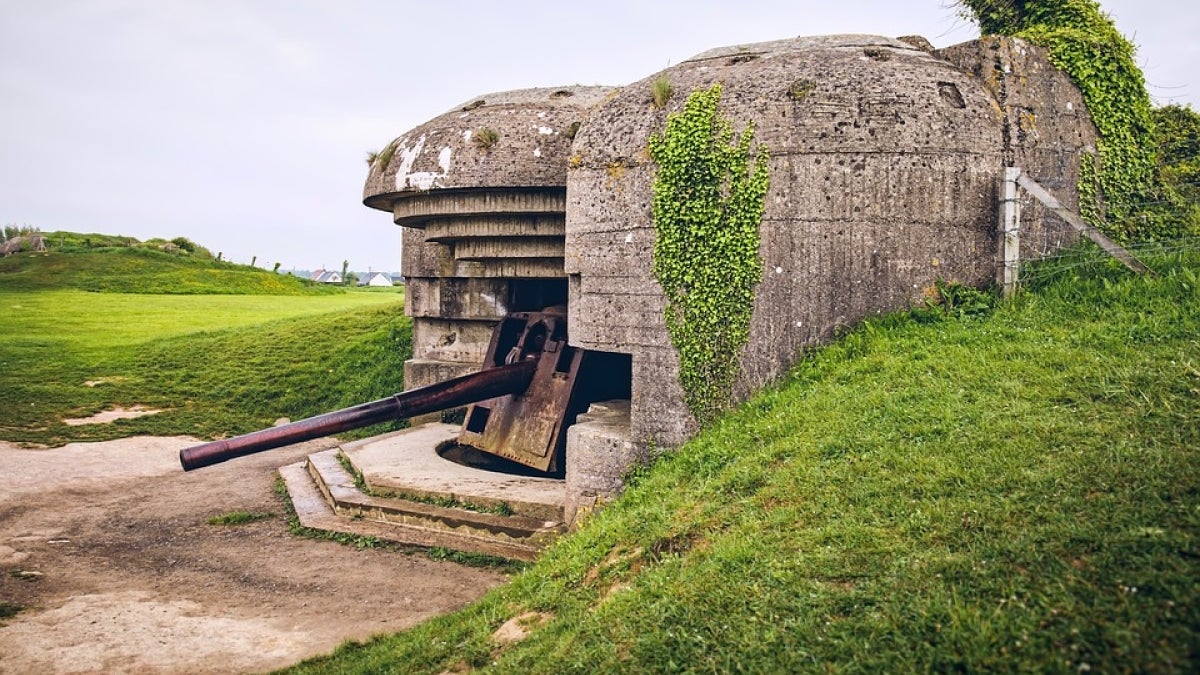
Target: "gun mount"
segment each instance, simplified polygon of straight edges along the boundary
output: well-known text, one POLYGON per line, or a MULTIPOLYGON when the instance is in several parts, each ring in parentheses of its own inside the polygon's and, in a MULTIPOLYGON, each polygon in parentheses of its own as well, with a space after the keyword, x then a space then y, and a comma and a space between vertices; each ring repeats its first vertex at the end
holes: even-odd
POLYGON ((541 312, 523 312, 506 315, 494 329, 481 371, 359 405, 275 427, 187 448, 180 452, 181 466, 188 471, 248 455, 387 421, 408 418, 470 405, 458 440, 461 444, 529 466, 548 475, 562 474, 567 426, 593 402, 616 396, 628 396, 629 381, 604 376, 616 355, 579 349, 568 345, 565 314, 555 307, 541 312))

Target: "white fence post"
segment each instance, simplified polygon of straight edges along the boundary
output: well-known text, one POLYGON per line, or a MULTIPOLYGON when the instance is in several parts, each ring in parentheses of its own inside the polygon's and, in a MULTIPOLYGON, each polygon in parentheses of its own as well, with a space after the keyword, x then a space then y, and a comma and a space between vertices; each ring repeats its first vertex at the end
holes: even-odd
POLYGON ((1020 206, 1016 184, 1021 176, 1021 169, 1016 167, 1006 167, 1002 181, 999 232, 1001 236, 1000 249, 1000 263, 997 276, 997 282, 1002 290, 1003 297, 1009 298, 1016 292, 1019 281, 1019 240, 1020 206))

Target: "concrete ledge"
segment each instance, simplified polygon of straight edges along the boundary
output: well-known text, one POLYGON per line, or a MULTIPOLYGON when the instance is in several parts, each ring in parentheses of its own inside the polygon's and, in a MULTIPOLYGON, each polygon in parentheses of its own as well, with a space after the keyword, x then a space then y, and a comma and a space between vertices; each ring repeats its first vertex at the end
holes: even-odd
POLYGON ((482 470, 459 465, 442 458, 435 450, 440 444, 456 440, 459 426, 431 423, 347 444, 341 449, 372 490, 401 492, 418 497, 447 498, 485 508, 492 508, 504 505, 514 514, 544 521, 565 522, 563 509, 566 495, 565 481, 555 479, 519 476, 482 470))
POLYGON ((614 499, 623 489, 625 475, 636 465, 646 463, 648 455, 644 447, 632 441, 631 430, 630 402, 626 400, 611 400, 592 404, 587 412, 578 416, 578 421, 568 429, 568 451, 566 461, 567 504, 566 513, 569 521, 574 521, 578 515, 600 503, 614 499))
POLYGON ((284 480, 301 526, 315 530, 375 538, 381 541, 428 548, 440 548, 481 553, 517 560, 533 561, 547 542, 531 544, 499 540, 493 537, 476 535, 466 532, 441 530, 410 523, 383 522, 337 515, 324 498, 322 491, 312 479, 304 462, 279 468, 279 474, 284 480))
POLYGON ((454 217, 430 220, 425 224, 426 241, 440 243, 479 237, 555 237, 561 241, 565 233, 564 216, 557 214, 536 216, 454 217))
POLYGON ((394 223, 407 227, 421 227, 431 219, 444 219, 451 216, 495 216, 503 214, 529 215, 562 214, 566 209, 565 186, 541 187, 405 193, 392 193, 371 198, 375 201, 391 198, 394 223))
POLYGON ((413 501, 398 497, 381 496, 365 494, 356 486, 354 476, 347 471, 338 458, 339 451, 335 449, 310 455, 307 464, 309 473, 327 496, 337 514, 353 517, 365 517, 377 521, 417 524, 454 530, 463 528, 520 539, 533 539, 562 531, 562 522, 547 521, 521 516, 506 516, 413 501))

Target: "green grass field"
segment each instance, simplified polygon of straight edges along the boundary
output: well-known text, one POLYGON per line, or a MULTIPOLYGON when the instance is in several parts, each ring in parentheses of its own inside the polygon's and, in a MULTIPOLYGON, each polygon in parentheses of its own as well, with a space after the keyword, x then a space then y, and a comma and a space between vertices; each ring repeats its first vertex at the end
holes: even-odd
POLYGON ((300 418, 384 396, 403 388, 402 363, 411 353, 411 326, 403 314, 402 289, 330 289, 251 268, 128 249, 76 253, 24 254, 0 261, 0 305, 6 319, 0 323, 0 441, 51 445, 140 434, 190 434, 206 437, 240 433, 271 425, 278 417, 300 418), (164 411, 160 414, 103 425, 67 426, 62 420, 135 404, 164 411), (199 270, 214 289, 233 289, 235 294, 176 293, 199 270), (89 285, 105 288, 105 293, 78 290, 89 285), (119 292, 125 286, 139 288, 139 293, 119 292))
POLYGON ((73 290, 51 290, 32 293, 16 293, 0 290, 0 306, 8 318, 0 327, 0 340, 9 345, 17 345, 25 338, 39 342, 47 341, 72 353, 85 353, 123 348, 131 349, 150 341, 186 335, 235 329, 308 316, 402 302, 403 298, 399 292, 387 294, 360 291, 312 296, 290 295, 168 295, 84 292, 73 290))
POLYGON ((1200 255, 1151 259, 1157 278, 1135 278, 1112 264, 1035 269, 1038 284, 993 312, 920 311, 872 320, 828 348, 808 354, 779 387, 762 393, 682 447, 635 474, 625 494, 547 552, 538 563, 470 607, 403 633, 349 646, 291 669, 293 673, 403 673, 960 672, 1196 672, 1200 665, 1200 255), (490 638, 503 622, 529 613, 530 636, 514 644, 490 638))

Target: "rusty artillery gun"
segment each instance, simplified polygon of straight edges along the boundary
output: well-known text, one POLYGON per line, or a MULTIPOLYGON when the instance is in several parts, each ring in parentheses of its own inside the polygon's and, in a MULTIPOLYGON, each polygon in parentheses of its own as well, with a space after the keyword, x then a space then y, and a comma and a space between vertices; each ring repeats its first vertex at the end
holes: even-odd
POLYGON ((493 331, 482 368, 478 372, 377 400, 283 425, 187 448, 180 452, 180 460, 185 472, 255 453, 382 422, 429 414, 469 405, 458 440, 461 445, 510 460, 550 476, 563 474, 566 429, 590 403, 610 398, 629 398, 629 378, 612 376, 612 372, 628 372, 628 365, 614 362, 624 355, 585 350, 568 346, 565 312, 555 307, 538 312, 520 312, 506 315, 493 331))

